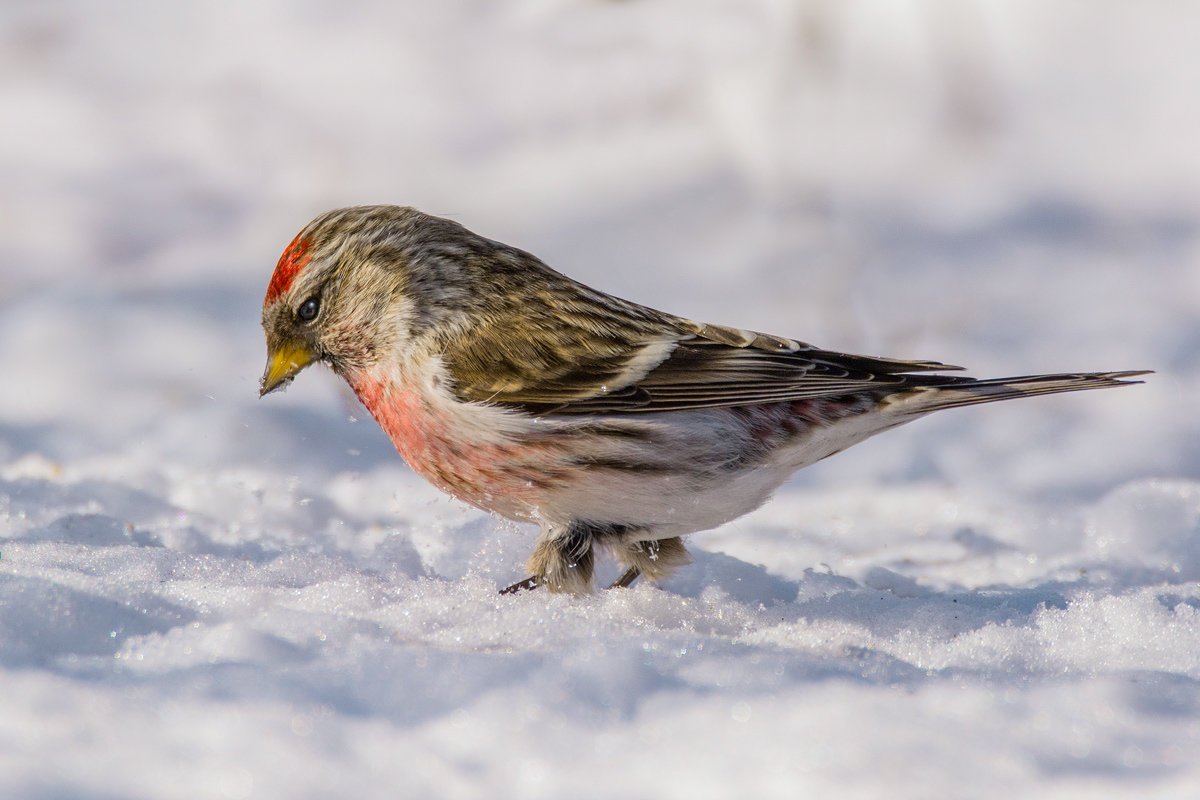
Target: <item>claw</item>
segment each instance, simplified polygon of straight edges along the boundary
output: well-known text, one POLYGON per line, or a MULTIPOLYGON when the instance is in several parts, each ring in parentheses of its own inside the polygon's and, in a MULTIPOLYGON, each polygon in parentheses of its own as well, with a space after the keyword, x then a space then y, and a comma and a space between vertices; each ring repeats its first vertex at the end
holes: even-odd
POLYGON ((532 591, 542 584, 537 576, 531 576, 500 590, 498 593, 502 595, 515 594, 522 591, 532 591))

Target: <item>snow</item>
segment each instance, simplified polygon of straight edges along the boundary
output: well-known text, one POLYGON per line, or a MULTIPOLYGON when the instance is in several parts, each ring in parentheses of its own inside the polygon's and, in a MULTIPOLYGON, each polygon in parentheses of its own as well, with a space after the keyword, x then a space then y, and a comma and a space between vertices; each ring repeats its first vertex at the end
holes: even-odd
POLYGON ((256 0, 195 5, 65 0, 0 6, 0 559, 0 797, 17 798, 631 797, 1170 798, 1200 795, 1200 426, 1191 401, 1200 391, 1200 188, 1197 7, 1183 3, 962 2, 658 0, 312 4, 256 0), (800 473, 758 512, 690 540, 695 562, 665 584, 581 598, 495 592, 519 576, 535 532, 459 505, 417 479, 333 376, 312 369, 282 396, 256 398, 264 355, 258 306, 278 254, 304 222, 329 207, 364 202, 408 203, 532 251, 584 282, 679 314, 798 337, 833 348, 964 364, 983 376, 1067 370, 1156 369, 1145 385, 944 413, 895 431, 800 473))

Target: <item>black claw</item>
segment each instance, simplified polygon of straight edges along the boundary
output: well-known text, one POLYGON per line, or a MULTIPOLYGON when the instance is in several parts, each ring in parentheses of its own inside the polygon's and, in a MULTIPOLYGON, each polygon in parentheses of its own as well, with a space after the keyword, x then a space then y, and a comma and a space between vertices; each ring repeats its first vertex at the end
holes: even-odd
POLYGON ((522 591, 527 591, 537 589, 541 584, 541 580, 536 576, 531 576, 498 591, 502 595, 515 594, 522 591))

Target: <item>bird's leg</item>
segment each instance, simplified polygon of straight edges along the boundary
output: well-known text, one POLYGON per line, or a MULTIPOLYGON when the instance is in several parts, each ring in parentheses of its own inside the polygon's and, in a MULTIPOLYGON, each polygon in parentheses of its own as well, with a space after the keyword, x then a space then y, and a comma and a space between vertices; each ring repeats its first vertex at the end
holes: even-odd
POLYGON ((576 521, 564 527, 551 528, 544 531, 528 563, 531 576, 502 590, 500 594, 510 594, 525 590, 534 589, 544 585, 551 591, 584 594, 591 590, 594 562, 593 545, 598 531, 597 527, 589 523, 576 521))
POLYGON ((640 575, 644 574, 650 579, 656 581, 666 578, 678 567, 688 563, 690 558, 679 536, 658 540, 644 540, 627 543, 617 551, 622 563, 628 565, 627 570, 608 588, 626 588, 632 585, 640 575))
POLYGON ((527 564, 533 575, 501 590, 500 594, 513 594, 545 585, 550 591, 582 594, 590 592, 594 567, 593 545, 600 541, 614 548, 626 571, 607 588, 629 588, 643 574, 655 582, 668 577, 676 568, 689 562, 690 558, 679 536, 656 540, 619 541, 634 534, 634 530, 623 525, 575 521, 564 527, 546 529, 527 564))
POLYGON ((635 566, 631 566, 616 580, 606 588, 608 589, 627 588, 631 586, 641 574, 640 569, 635 566))

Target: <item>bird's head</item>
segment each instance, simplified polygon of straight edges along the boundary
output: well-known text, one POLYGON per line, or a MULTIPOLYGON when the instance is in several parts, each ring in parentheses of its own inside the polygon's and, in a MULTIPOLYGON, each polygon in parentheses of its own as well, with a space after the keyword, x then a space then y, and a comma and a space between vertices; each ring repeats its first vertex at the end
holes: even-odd
POLYGON ((481 382, 483 396, 495 394, 500 377, 475 373, 528 372, 530 365, 545 370, 565 359, 557 353, 561 346, 547 331, 569 330, 565 343, 594 350, 597 329, 611 336, 612 315, 578 314, 578 307, 599 308, 585 288, 575 284, 526 253, 472 233, 458 223, 400 206, 361 206, 327 212, 307 225, 284 251, 267 288, 262 315, 269 356, 260 389, 261 396, 284 387, 307 365, 321 361, 355 386, 355 378, 379 364, 393 371, 424 359, 437 358, 451 373, 471 386, 481 382))
POLYGON ((260 396, 285 387, 299 372, 312 363, 324 362, 343 376, 374 364, 383 349, 401 347, 411 336, 416 315, 412 301, 409 244, 422 215, 412 209, 390 206, 371 206, 335 210, 317 217, 295 237, 281 255, 267 289, 261 316, 269 354, 260 386, 260 396))

